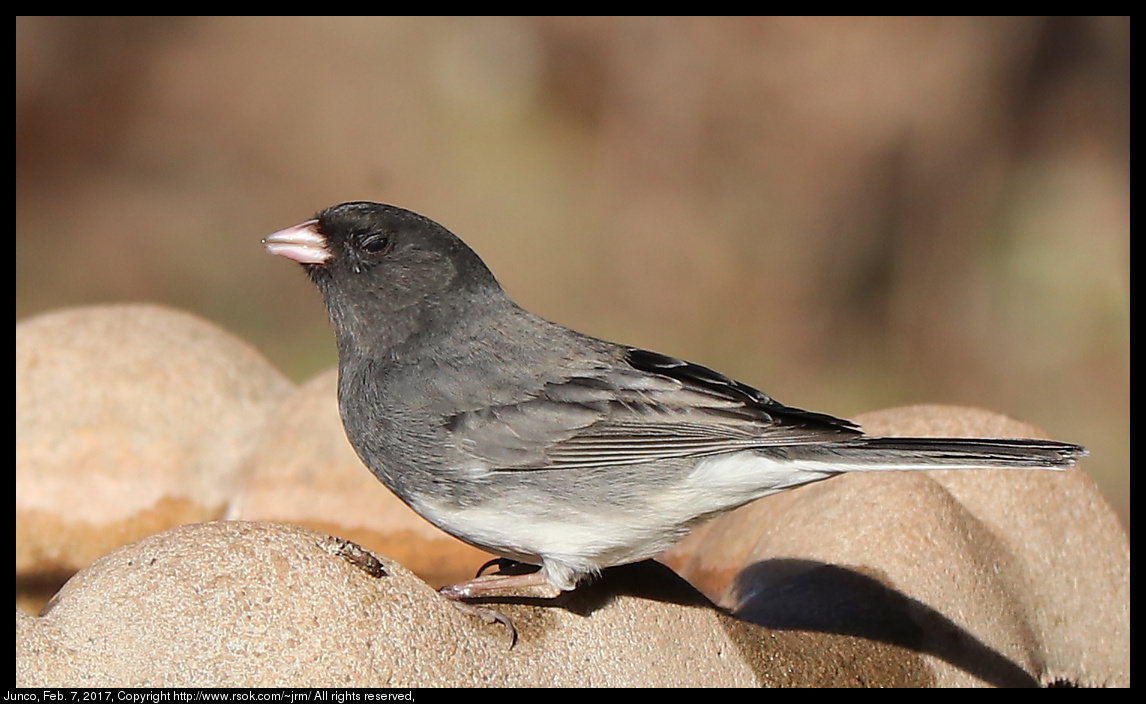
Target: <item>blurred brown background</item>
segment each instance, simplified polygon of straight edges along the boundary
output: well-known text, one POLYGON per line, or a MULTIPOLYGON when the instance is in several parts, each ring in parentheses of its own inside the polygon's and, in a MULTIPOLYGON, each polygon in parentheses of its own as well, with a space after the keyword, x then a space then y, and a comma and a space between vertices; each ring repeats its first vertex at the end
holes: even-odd
POLYGON ((1085 465, 1129 526, 1129 18, 907 19, 176 19, 16 18, 16 319, 70 304, 152 300, 196 312, 252 342, 297 382, 337 362, 321 301, 298 267, 264 253, 258 239, 340 201, 366 199, 395 203, 428 215, 455 231, 481 254, 519 304, 579 330, 698 361, 757 386, 784 402, 844 416, 875 408, 922 402, 968 404, 1008 413, 1093 450, 1085 465))

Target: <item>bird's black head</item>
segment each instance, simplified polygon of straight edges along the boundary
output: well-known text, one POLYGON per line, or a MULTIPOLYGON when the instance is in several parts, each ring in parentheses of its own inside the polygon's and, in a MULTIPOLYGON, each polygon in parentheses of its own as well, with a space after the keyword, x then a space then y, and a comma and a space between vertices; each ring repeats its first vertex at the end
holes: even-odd
POLYGON ((349 202, 326 209, 311 220, 269 236, 263 241, 269 251, 302 263, 322 293, 342 348, 344 342, 359 343, 381 335, 390 342, 398 342, 416 333, 450 325, 453 317, 466 314, 467 306, 484 305, 503 296, 499 284, 479 257, 455 235, 434 221, 404 209, 372 202, 349 202))

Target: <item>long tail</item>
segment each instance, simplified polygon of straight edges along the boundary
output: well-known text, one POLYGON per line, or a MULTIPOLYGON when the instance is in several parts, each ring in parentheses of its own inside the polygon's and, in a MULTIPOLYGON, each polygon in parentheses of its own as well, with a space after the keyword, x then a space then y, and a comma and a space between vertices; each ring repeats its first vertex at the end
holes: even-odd
POLYGON ((812 462, 830 462, 836 472, 845 467, 848 471, 1012 468, 1019 469, 1064 469, 1074 465, 1079 458, 1088 455, 1087 450, 1081 446, 1051 441, 1024 439, 942 438, 915 437, 860 437, 838 442, 788 448, 791 458, 812 462))

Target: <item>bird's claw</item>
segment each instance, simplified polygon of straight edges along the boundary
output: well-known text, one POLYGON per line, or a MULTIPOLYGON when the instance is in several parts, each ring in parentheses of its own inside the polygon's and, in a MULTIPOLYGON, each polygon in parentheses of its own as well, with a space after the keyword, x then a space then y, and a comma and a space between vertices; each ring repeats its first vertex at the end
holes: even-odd
POLYGON ((514 647, 518 639, 516 628, 511 619, 502 612, 487 606, 471 604, 446 595, 455 607, 464 613, 481 618, 486 624, 501 623, 508 629, 510 637, 510 650, 514 647))

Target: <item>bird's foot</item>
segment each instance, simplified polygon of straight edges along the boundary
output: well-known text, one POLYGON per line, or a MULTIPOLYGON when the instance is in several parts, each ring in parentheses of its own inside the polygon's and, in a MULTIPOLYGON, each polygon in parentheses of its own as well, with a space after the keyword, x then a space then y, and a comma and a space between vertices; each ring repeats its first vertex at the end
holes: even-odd
MULTIPOLYGON (((487 623, 499 622, 507 627, 511 636, 510 649, 517 643, 517 631, 511 620, 502 612, 487 606, 468 603, 464 599, 487 597, 508 590, 547 585, 544 573, 539 571, 529 573, 505 575, 501 574, 475 578, 461 583, 444 586, 438 590, 441 595, 452 601, 457 608, 465 613, 480 617, 487 623)), ((491 563, 487 563, 479 572, 484 571, 491 563)))

